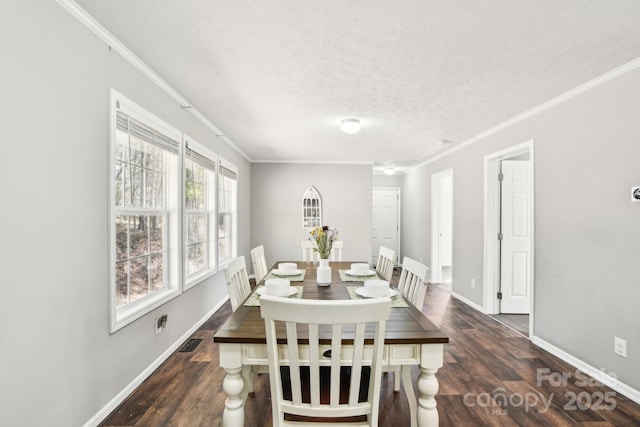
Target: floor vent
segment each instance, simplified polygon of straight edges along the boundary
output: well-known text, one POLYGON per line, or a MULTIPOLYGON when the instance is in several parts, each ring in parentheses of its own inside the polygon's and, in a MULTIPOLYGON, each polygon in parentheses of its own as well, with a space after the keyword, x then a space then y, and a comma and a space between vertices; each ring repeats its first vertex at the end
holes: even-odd
POLYGON ((178 350, 181 352, 193 352, 198 346, 202 340, 202 339, 191 338, 185 345, 184 345, 182 349, 178 350))

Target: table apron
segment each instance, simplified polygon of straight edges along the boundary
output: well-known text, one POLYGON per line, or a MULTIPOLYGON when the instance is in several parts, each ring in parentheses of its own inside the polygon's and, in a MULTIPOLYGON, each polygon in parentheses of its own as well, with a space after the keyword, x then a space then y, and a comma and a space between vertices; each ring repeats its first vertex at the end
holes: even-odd
MULTIPOLYGON (((418 365, 439 368, 443 366, 443 344, 386 344, 383 350, 383 365, 418 365)), ((224 368, 238 368, 244 365, 268 365, 268 360, 265 344, 240 344, 220 343, 220 366, 224 368)), ((350 361, 352 346, 344 346, 342 357, 343 361, 350 361)), ((308 361, 308 347, 302 345, 301 349, 303 353, 299 356, 301 361, 308 361)), ((279 352, 282 360, 287 360, 286 344, 279 347, 279 352)), ((372 349, 367 346, 364 357, 365 361, 371 361, 372 349)), ((329 345, 321 347, 323 352, 329 349, 329 345)))

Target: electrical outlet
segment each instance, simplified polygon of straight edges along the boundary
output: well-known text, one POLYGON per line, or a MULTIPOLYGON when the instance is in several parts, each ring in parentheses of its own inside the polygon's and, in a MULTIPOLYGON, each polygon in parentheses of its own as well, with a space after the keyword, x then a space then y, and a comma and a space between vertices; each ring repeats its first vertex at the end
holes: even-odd
POLYGON ((626 358, 627 356, 627 341, 617 337, 614 337, 614 353, 626 358))
POLYGON ((165 329, 168 318, 168 315, 165 314, 155 319, 155 330, 157 336, 159 334, 165 329))
POLYGON ((470 283, 471 288, 475 288, 475 279, 472 279, 471 278, 470 283))

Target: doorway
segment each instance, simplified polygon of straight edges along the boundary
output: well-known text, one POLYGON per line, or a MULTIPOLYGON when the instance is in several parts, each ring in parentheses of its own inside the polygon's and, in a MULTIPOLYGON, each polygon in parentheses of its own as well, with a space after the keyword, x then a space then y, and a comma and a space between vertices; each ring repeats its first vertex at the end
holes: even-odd
POLYGON ((431 210, 431 275, 430 282, 443 285, 446 289, 451 290, 452 276, 452 255, 453 209, 453 170, 449 169, 432 175, 431 180, 432 197, 431 210))
POLYGON ((375 266, 377 262, 380 246, 384 246, 395 251, 396 255, 396 265, 400 257, 400 188, 372 188, 372 258, 371 265, 375 266))
POLYGON ((520 324, 525 323, 529 326, 524 332, 529 337, 533 336, 534 272, 534 216, 533 141, 529 141, 485 157, 485 240, 484 263, 484 294, 483 303, 486 313, 492 315, 510 326, 510 319, 517 316, 520 324))

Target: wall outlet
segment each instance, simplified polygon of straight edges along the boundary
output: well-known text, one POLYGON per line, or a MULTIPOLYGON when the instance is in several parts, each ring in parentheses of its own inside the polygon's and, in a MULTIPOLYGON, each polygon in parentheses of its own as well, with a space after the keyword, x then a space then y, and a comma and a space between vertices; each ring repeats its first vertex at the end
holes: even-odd
POLYGON ((168 318, 168 315, 165 314, 155 319, 155 330, 157 336, 159 334, 165 329, 168 318))
POLYGON ((617 337, 614 337, 614 353, 626 358, 627 356, 627 341, 617 337))
POLYGON ((472 279, 471 278, 470 283, 471 288, 475 288, 475 279, 472 279))

